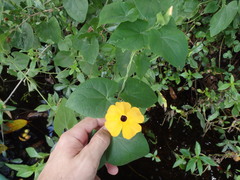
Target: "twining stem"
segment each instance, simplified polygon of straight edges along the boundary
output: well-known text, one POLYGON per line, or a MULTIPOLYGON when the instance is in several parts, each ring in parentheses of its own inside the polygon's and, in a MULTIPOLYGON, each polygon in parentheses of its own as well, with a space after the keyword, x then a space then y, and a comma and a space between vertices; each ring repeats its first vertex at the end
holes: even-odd
POLYGON ((25 78, 22 78, 15 87, 7 98, 3 103, 5 106, 6 104, 14 93, 22 82, 25 78))
POLYGON ((121 89, 118 94, 118 99, 120 96, 120 95, 124 89, 125 87, 126 82, 129 76, 130 70, 132 66, 133 60, 134 55, 135 57, 136 51, 135 51, 133 52, 132 52, 129 63, 127 67, 127 71, 125 76, 123 80, 123 83, 121 89))

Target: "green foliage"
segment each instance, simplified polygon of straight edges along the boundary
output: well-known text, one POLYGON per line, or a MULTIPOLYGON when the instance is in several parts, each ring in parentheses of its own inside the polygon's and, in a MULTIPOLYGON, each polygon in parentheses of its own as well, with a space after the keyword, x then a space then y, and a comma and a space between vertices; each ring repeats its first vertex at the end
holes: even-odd
POLYGON ((57 134, 59 136, 66 130, 67 130, 73 127, 78 122, 73 111, 74 110, 68 109, 65 105, 67 100, 65 98, 61 100, 61 102, 58 107, 55 115, 54 122, 54 130, 57 134))
POLYGON ((6 163, 7 166, 16 171, 17 171, 17 174, 16 174, 18 177, 27 178, 34 174, 34 179, 38 179, 37 178, 42 170, 44 166, 44 158, 48 156, 50 154, 46 153, 38 153, 34 148, 30 147, 25 149, 28 155, 32 158, 38 158, 39 160, 40 161, 30 166, 29 165, 17 164, 12 164, 6 163))
POLYGON ((26 22, 24 23, 23 23, 19 29, 13 33, 11 44, 14 47, 25 50, 28 50, 34 47, 34 41, 35 37, 31 25, 26 22))
POLYGON ((112 141, 109 147, 104 154, 102 158, 106 160, 105 162, 107 162, 111 164, 119 166, 124 165, 128 163, 144 156, 149 152, 149 149, 148 144, 143 134, 141 133, 139 133, 130 140, 128 140, 122 137, 121 135, 115 138, 112 138, 112 141))
POLYGON ((136 7, 140 13, 143 18, 148 19, 152 18, 156 18, 156 14, 160 12, 161 10, 161 5, 159 0, 151 0, 147 1, 141 0, 134 0, 134 2, 136 6, 136 7))
POLYGON ((137 20, 138 16, 138 12, 134 7, 134 5, 130 2, 125 2, 117 1, 110 4, 108 4, 105 6, 104 6, 99 15, 99 22, 98 26, 105 24, 113 24, 120 23, 128 21, 133 22, 137 20))
POLYGON ((211 19, 210 24, 210 32, 211 36, 215 36, 216 35, 223 30, 226 29, 233 20, 236 15, 238 10, 237 1, 232 1, 227 5, 223 5, 223 7, 215 14, 214 15, 211 19))
POLYGON ((157 156, 158 152, 159 151, 155 150, 154 153, 149 153, 144 157, 149 158, 151 158, 151 160, 157 162, 161 162, 161 161, 158 155, 157 156))
POLYGON ((74 42, 75 49, 79 50, 80 53, 83 57, 85 61, 91 64, 94 64, 96 61, 99 51, 99 43, 97 38, 96 37, 93 37, 89 38, 75 39, 74 42))
POLYGON ((185 169, 185 171, 189 171, 190 170, 192 174, 196 171, 197 171, 200 176, 203 172, 203 167, 206 166, 217 166, 216 162, 214 161, 209 157, 201 153, 201 147, 199 143, 197 142, 196 142, 194 150, 195 153, 194 154, 189 151, 189 149, 180 149, 181 155, 175 154, 176 158, 176 162, 174 163, 173 168, 179 167, 183 169, 185 169))
POLYGON ((188 52, 187 51, 187 42, 184 34, 180 31, 174 28, 165 27, 159 30, 154 30, 150 31, 149 37, 150 45, 150 49, 156 54, 163 57, 164 58, 172 64, 173 66, 181 68, 185 65, 185 60, 188 52))
POLYGON ((36 27, 36 31, 39 37, 42 42, 51 43, 57 43, 61 40, 62 36, 62 34, 60 26, 58 21, 55 17, 51 17, 47 22, 42 22, 36 27))
POLYGON ((145 33, 148 27, 148 23, 146 21, 140 20, 138 20, 134 22, 125 22, 120 24, 114 32, 110 38, 108 42, 117 46, 123 49, 132 50, 130 51, 138 50, 146 46, 147 44, 147 37, 145 33))
POLYGON ((85 21, 88 9, 88 1, 86 0, 63 0, 63 6, 67 12, 70 17, 79 22, 83 22, 85 21))
POLYGON ((124 101, 129 102, 134 106, 139 107, 145 108, 149 107, 154 104, 157 100, 157 98, 154 92, 148 85, 141 81, 137 79, 132 78, 128 78, 125 85, 123 92, 120 95, 120 96, 124 101))
MULTIPOLYGON (((190 127, 192 122, 188 115, 193 115, 198 118, 204 135, 211 130, 217 130, 221 135, 219 146, 223 148, 222 153, 224 158, 229 150, 239 154, 239 144, 236 136, 231 139, 227 138, 229 132, 239 132, 240 96, 239 92, 240 84, 238 73, 237 53, 240 51, 239 32, 240 1, 194 0, 128 0, 124 1, 116 0, 88 0, 39 1, 27 0, 14 0, 6 1, 0 0, 0 72, 11 76, 10 80, 14 79, 24 83, 28 88, 26 95, 35 90, 42 97, 43 103, 34 109, 40 112, 48 111, 48 124, 54 124, 54 131, 60 136, 63 131, 72 127, 79 117, 88 116, 99 118, 104 117, 108 107, 117 101, 128 101, 134 106, 142 108, 143 112, 148 108, 159 104, 164 107, 165 114, 164 121, 169 122, 169 129, 175 123, 183 120, 184 124, 190 127), (39 77, 45 77, 53 88, 47 95, 40 94, 44 91, 39 77), (185 94, 194 97, 194 102, 180 98, 185 94)), ((122 165, 146 155, 149 150, 146 139, 139 133, 135 139, 128 141, 120 137, 113 138, 110 148, 106 151, 103 161, 109 161, 117 165, 122 165)), ((177 159, 173 167, 179 167, 187 171, 200 174, 204 173, 204 168, 216 165, 210 157, 202 154, 200 143, 195 143, 194 154, 188 149, 180 149, 180 155, 176 154, 177 159)), ((8 166, 19 171, 18 176, 27 177, 41 169, 43 162, 30 166, 18 164, 8 166)), ((14 109, 6 105, 6 101, 0 99, 0 124, 4 121, 5 115, 14 109)), ((33 158, 45 158, 33 149, 27 149, 29 155, 33 158)), ((157 150, 153 154, 149 153, 148 157, 158 161, 157 150)), ((55 142, 54 136, 49 142, 53 146, 55 142)), ((0 80, 5 81, 5 77, 0 80)))

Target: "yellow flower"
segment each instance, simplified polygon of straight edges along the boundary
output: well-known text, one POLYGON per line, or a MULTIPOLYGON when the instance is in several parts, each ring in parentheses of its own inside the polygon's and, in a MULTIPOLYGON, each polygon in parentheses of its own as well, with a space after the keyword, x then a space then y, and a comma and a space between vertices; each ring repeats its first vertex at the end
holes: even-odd
POLYGON ((144 117, 140 111, 139 108, 133 107, 127 102, 116 102, 115 105, 111 105, 108 110, 105 116, 106 122, 105 121, 105 126, 112 136, 115 137, 119 135, 122 129, 122 134, 125 139, 130 139, 135 136, 139 131, 140 133, 142 129, 139 123, 141 123, 144 121, 144 117))

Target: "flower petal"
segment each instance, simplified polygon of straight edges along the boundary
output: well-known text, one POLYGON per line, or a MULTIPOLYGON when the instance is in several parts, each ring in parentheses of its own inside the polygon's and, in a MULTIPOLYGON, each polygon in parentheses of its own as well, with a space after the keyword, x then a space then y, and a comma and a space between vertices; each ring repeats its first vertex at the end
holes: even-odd
POLYGON ((122 130, 122 134, 125 139, 130 139, 136 135, 136 134, 142 130, 142 128, 139 124, 135 123, 126 123, 125 125, 124 123, 122 130))
POLYGON ((120 118, 122 114, 120 113, 118 109, 115 105, 111 105, 108 110, 105 116, 106 121, 120 121, 120 118))
POLYGON ((105 126, 112 136, 114 137, 118 136, 120 132, 122 129, 122 122, 120 121, 106 121, 105 124, 105 126))
POLYGON ((122 115, 127 114, 128 110, 129 112, 131 108, 131 105, 127 102, 116 102, 116 106, 119 110, 119 111, 122 115))
POLYGON ((132 107, 128 113, 127 112, 128 121, 130 121, 130 123, 140 123, 144 122, 144 117, 140 111, 139 108, 133 107, 133 109, 132 107))

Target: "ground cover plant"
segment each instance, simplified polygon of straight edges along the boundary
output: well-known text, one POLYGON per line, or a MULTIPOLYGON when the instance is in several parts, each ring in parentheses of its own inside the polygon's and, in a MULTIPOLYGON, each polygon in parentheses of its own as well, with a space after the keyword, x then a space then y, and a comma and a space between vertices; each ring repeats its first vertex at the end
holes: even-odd
POLYGON ((239 118, 240 104, 240 83, 239 66, 240 36, 239 32, 240 16, 240 2, 235 0, 88 0, 0 0, 0 114, 1 134, 0 153, 1 151, 0 174, 1 179, 13 179, 17 178, 36 179, 43 168, 49 154, 63 132, 69 129, 86 116, 97 118, 103 117, 107 119, 106 125, 112 136, 111 144, 102 158, 99 173, 101 178, 127 179, 240 179, 239 161, 240 157, 240 122, 239 118), (120 174, 111 178, 102 167, 105 162, 120 166, 120 174))

